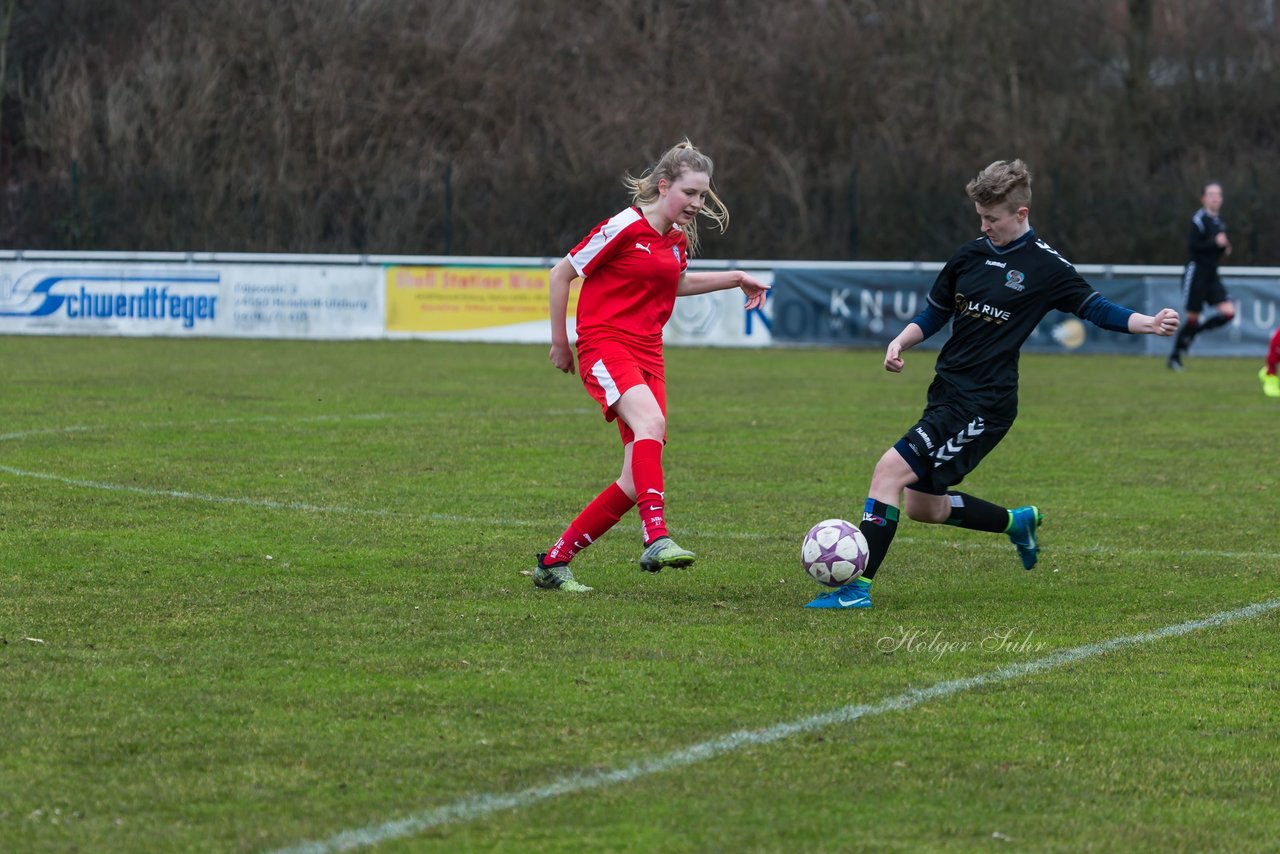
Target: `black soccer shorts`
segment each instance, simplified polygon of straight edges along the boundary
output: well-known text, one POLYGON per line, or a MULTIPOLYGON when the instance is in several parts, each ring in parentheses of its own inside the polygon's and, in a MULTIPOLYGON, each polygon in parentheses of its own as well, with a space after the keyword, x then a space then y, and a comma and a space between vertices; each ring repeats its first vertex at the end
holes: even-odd
POLYGON ((957 485, 998 445, 1012 426, 1012 422, 984 417, 968 409, 960 401, 952 399, 929 404, 920 418, 894 446, 913 469, 919 480, 907 488, 934 495, 945 495, 948 489, 957 485))
POLYGON ((1205 306, 1216 306, 1229 299, 1229 295, 1216 269, 1208 268, 1193 261, 1188 263, 1184 269, 1182 288, 1186 311, 1198 314, 1203 312, 1205 306))

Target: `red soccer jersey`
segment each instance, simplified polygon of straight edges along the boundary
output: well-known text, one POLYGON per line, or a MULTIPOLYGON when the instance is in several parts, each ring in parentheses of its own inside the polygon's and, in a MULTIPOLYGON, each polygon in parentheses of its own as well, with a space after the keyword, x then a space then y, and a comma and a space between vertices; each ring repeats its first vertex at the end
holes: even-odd
POLYGON ((663 327, 672 313, 679 281, 687 266, 687 239, 682 229, 674 225, 663 235, 658 234, 638 208, 632 206, 595 227, 567 256, 573 267, 584 279, 577 305, 576 330, 579 342, 597 337, 612 336, 653 351, 660 351, 663 327))

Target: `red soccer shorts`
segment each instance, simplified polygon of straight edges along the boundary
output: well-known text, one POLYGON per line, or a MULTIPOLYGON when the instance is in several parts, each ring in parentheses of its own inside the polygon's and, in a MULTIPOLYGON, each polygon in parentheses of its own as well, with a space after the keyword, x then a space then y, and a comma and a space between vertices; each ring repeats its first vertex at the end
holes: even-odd
POLYGON ((589 395, 600 404, 606 421, 616 420, 624 447, 634 441, 635 435, 629 426, 618 417, 613 407, 623 394, 635 386, 645 385, 652 392, 664 416, 666 412, 665 383, 660 355, 658 360, 638 358, 627 346, 615 341, 604 341, 585 347, 579 342, 579 366, 581 379, 589 395))

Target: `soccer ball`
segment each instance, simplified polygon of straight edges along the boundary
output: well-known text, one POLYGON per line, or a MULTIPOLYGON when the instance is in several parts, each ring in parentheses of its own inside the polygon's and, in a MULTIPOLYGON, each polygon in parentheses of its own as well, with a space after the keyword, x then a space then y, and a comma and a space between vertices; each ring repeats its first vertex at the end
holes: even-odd
POLYGON ((801 558, 804 568, 813 579, 826 586, 837 587, 850 583, 861 575, 865 569, 869 554, 868 543, 858 528, 848 521, 840 519, 829 519, 818 523, 806 535, 802 543, 801 558))

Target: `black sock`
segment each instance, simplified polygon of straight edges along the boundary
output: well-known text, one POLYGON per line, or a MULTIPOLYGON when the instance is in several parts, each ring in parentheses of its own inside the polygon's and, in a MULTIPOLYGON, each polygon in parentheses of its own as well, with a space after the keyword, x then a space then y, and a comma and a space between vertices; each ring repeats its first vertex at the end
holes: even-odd
POLYGON ((1229 324, 1235 317, 1222 314, 1217 314, 1209 319, 1200 326, 1198 331, 1207 331, 1229 324))
POLYGON ((1200 329, 1199 323, 1188 321, 1179 331, 1174 343, 1173 355, 1178 356, 1188 350, 1195 336, 1200 329))
POLYGON ((868 498, 865 503, 863 516, 859 528, 867 541, 869 549, 867 564, 862 577, 869 581, 874 577, 887 552, 896 532, 899 516, 899 508, 868 498))
POLYGON ((951 513, 945 524, 972 530, 997 533, 1004 533, 1008 528, 1010 516, 1008 510, 985 500, 960 492, 948 492, 951 504, 951 513))

